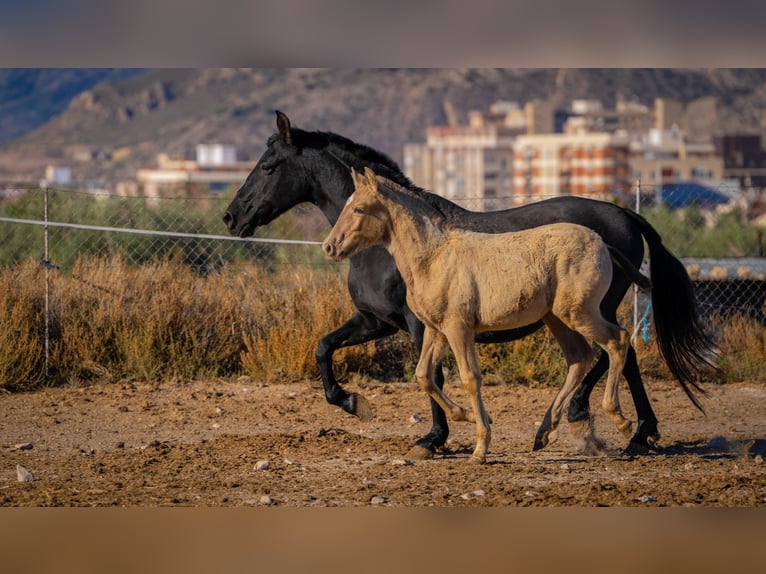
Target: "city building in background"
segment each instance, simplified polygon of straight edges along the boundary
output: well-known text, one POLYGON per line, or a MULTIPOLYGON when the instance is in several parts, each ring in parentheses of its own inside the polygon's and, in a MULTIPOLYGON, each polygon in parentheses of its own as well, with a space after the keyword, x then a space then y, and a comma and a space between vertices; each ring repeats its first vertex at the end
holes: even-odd
POLYGON ((497 102, 487 111, 469 111, 467 125, 457 125, 455 113, 447 114, 450 125, 426 128, 426 143, 409 143, 404 148, 404 172, 419 185, 471 209, 484 210, 512 207, 551 197, 570 194, 630 203, 635 186, 640 183, 650 196, 665 185, 691 181, 734 188, 752 183, 754 177, 766 177, 766 161, 760 151, 760 140, 730 139, 714 140, 716 120, 714 101, 707 99, 684 106, 681 102, 657 97, 652 107, 619 98, 614 109, 605 109, 600 100, 576 99, 563 111, 547 102, 529 102, 523 106, 513 102, 497 102), (725 167, 724 157, 730 157, 731 166, 725 167))
POLYGON ((196 148, 196 159, 173 158, 164 153, 157 156, 157 168, 145 168, 137 170, 136 185, 131 191, 124 187, 123 195, 138 195, 148 197, 174 197, 205 194, 216 194, 224 192, 243 183, 252 169, 251 161, 243 162, 237 161, 235 146, 223 144, 198 144, 196 148))

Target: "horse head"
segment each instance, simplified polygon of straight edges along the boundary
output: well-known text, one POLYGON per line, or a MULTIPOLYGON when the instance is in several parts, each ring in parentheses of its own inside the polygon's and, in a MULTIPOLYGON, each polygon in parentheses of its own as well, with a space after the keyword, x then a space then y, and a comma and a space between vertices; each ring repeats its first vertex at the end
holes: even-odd
POLYGON ((376 175, 371 169, 366 167, 363 174, 359 174, 352 168, 351 173, 355 188, 354 192, 348 199, 339 217, 323 244, 323 251, 328 258, 338 261, 352 256, 366 248, 386 242, 390 227, 390 215, 381 201, 376 175))
POLYGON ((310 200, 311 186, 299 164, 300 148, 294 141, 293 134, 289 118, 280 111, 276 111, 277 132, 269 138, 266 149, 226 210, 223 220, 232 235, 243 237, 251 236, 257 227, 265 225, 298 204, 310 200))

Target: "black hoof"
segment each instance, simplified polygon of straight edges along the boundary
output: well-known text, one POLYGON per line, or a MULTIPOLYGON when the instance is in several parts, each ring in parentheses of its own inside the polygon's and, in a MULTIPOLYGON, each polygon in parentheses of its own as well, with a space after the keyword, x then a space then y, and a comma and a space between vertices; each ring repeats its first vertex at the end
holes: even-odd
POLYGON ((631 456, 637 456, 649 454, 652 448, 647 442, 643 442, 632 439, 628 445, 624 450, 624 454, 631 456))
POLYGON ((586 420, 590 418, 589 405, 587 402, 583 403, 578 400, 577 397, 571 397, 567 413, 567 421, 571 423, 582 420, 586 420))
POLYGON ((656 445, 660 438, 660 434, 658 431, 656 421, 640 421, 636 432, 630 441, 624 452, 629 455, 645 455, 656 449, 656 445))
POLYGON ((373 414, 372 409, 368 401, 362 396, 355 393, 350 393, 343 401, 341 404, 341 408, 348 413, 358 417, 361 421, 368 422, 373 419, 373 414))
POLYGON ((418 440, 413 448, 418 448, 430 452, 432 455, 436 453, 437 449, 443 446, 447 437, 433 431, 418 440))
POLYGON ((435 451, 423 447, 416 444, 406 455, 406 459, 413 460, 429 460, 435 457, 435 451))
POLYGON ((543 438, 538 436, 535 439, 532 451, 537 451, 543 449, 548 443, 547 437, 543 438))

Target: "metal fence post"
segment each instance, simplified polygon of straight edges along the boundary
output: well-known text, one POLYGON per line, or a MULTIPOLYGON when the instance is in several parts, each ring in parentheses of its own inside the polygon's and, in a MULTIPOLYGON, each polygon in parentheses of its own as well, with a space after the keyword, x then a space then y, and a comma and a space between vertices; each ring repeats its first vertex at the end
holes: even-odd
POLYGON ((44 257, 45 279, 44 326, 44 351, 45 355, 44 360, 44 374, 47 385, 49 378, 49 334, 50 330, 49 305, 50 286, 49 247, 49 235, 48 231, 49 211, 49 191, 47 186, 44 191, 44 257))
MULTIPOLYGON (((633 287, 634 296, 633 313, 633 338, 638 331, 638 324, 639 320, 638 315, 638 301, 639 291, 638 286, 634 284, 633 287)), ((640 200, 641 188, 640 179, 637 179, 636 185, 635 212, 640 214, 640 200)))

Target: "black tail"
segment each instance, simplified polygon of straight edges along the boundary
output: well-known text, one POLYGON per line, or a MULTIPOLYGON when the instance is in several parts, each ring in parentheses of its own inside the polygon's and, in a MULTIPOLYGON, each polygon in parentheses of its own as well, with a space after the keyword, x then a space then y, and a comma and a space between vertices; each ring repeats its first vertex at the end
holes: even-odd
POLYGON ((617 249, 607 244, 610 255, 614 263, 625 273, 626 277, 641 288, 648 289, 652 287, 652 283, 650 279, 641 273, 624 254, 617 249))
POLYGON ((681 261, 666 249, 657 231, 640 214, 625 210, 639 227, 649 247, 651 280, 653 284, 652 295, 653 314, 659 349, 669 368, 695 406, 705 412, 699 400, 692 392, 692 388, 704 396, 705 390, 696 382, 702 375, 718 374, 719 369, 715 363, 718 353, 715 343, 704 330, 701 325, 692 283, 681 261))

